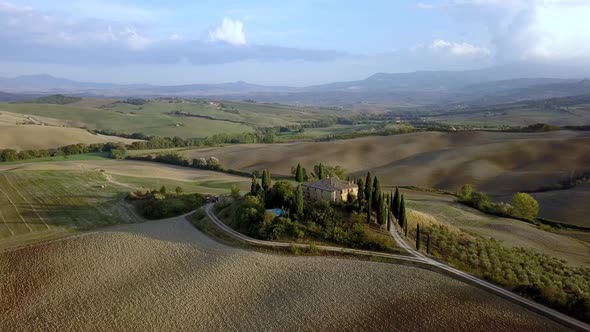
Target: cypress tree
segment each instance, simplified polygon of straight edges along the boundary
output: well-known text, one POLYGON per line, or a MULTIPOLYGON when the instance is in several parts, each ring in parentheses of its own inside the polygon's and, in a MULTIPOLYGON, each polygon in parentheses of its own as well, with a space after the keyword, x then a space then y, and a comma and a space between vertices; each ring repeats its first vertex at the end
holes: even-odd
POLYGON ((258 184, 257 179, 255 173, 252 173, 252 178, 251 189, 250 193, 253 195, 256 195, 257 193, 257 188, 258 184))
POLYGON ((388 208, 386 208, 387 222, 387 230, 390 231, 391 231, 391 216, 390 212, 388 208))
POLYGON ((399 219, 400 201, 400 196, 399 189, 396 187, 395 193, 393 199, 393 201, 391 207, 392 212, 394 216, 398 219, 399 219))
POLYGON ((266 169, 263 171, 262 182, 262 188, 266 191, 270 190, 271 184, 270 171, 266 169))
POLYGON ((426 252, 428 254, 430 254, 430 235, 428 232, 427 237, 426 252))
POLYGON ((358 207, 359 212, 362 211, 364 198, 364 189, 365 191, 364 184, 362 178, 359 178, 357 182, 358 188, 358 195, 357 199, 358 207))
POLYGON ((372 202, 372 198, 373 188, 372 189, 373 182, 370 171, 369 173, 368 171, 365 182, 365 193, 366 208, 368 212, 368 218, 366 219, 370 220, 370 215, 372 202))
POLYGON ((301 185, 298 185, 296 189, 293 210, 295 211, 296 215, 296 219, 298 219, 302 218, 303 214, 304 207, 303 192, 301 185))
POLYGON ((373 209, 377 210, 378 212, 381 196, 382 194, 380 182, 377 176, 375 176, 373 182, 373 195, 372 193, 373 200, 372 205, 373 203, 373 209))
POLYGON ((298 163, 297 165, 295 177, 296 182, 300 182, 298 183, 304 182, 304 177, 303 170, 300 164, 298 163))
POLYGON ((318 173, 317 175, 319 180, 321 180, 325 178, 326 176, 325 172, 325 168, 321 162, 318 167, 318 173))
POLYGON ((420 239, 420 229, 419 224, 417 224, 416 233, 416 250, 420 251, 421 244, 420 239))
POLYGON ((386 216, 385 199, 383 195, 382 194, 378 197, 380 197, 378 201, 378 206, 376 210, 377 214, 377 221, 379 225, 384 225, 386 222, 386 216))

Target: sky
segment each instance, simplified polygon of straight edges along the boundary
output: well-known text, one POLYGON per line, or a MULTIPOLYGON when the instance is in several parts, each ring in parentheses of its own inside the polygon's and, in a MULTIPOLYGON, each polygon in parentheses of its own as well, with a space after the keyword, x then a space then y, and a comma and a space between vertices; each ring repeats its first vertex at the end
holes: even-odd
POLYGON ((361 79, 378 72, 409 72, 419 70, 466 70, 522 61, 590 66, 590 41, 587 36, 590 26, 590 0, 388 0, 352 1, 302 0, 298 1, 162 0, 105 1, 91 0, 0 0, 0 76, 7 77, 45 73, 60 77, 90 82, 177 84, 246 81, 259 84, 298 86, 361 79))

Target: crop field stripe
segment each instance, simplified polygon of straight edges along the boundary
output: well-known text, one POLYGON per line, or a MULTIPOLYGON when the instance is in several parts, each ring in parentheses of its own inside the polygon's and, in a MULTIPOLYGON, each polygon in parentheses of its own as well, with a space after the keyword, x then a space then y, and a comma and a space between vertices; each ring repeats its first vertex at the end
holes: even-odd
POLYGON ((21 214, 17 207, 12 200, 8 195, 8 194, 1 189, 0 190, 0 191, 8 200, 12 206, 13 206, 17 213, 20 218, 29 231, 29 232, 33 232, 33 231, 21 214))
POLYGON ((9 185, 23 200, 25 202, 29 205, 32 210, 43 223, 47 229, 50 229, 49 225, 47 224, 45 220, 38 212, 35 208, 20 192, 11 182, 9 178, 4 173, 3 175, 9 185))
POLYGON ((9 232, 10 234, 10 236, 14 236, 14 233, 9 226, 0 209, 0 218, 1 218, 3 223, 9 232))

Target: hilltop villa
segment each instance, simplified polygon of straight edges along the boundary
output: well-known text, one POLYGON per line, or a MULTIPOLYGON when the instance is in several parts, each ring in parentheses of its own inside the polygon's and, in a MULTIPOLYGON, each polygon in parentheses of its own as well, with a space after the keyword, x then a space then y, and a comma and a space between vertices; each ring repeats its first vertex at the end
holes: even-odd
POLYGON ((342 181, 336 177, 328 177, 328 178, 316 181, 303 183, 302 187, 304 199, 309 200, 322 200, 334 202, 345 201, 347 200, 349 195, 358 196, 358 186, 351 182, 342 181))

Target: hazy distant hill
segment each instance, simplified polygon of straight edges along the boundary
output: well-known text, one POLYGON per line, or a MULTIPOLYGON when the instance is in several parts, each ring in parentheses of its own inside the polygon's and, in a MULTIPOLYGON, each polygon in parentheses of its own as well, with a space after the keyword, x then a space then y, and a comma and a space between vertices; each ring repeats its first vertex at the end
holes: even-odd
POLYGON ((20 94, 8 93, 0 91, 0 102, 9 102, 20 101, 35 98, 40 96, 41 95, 35 94, 20 94))
POLYGON ((337 82, 300 88, 284 86, 265 86, 240 81, 220 84, 192 84, 169 86, 157 86, 145 84, 122 85, 118 84, 79 82, 43 74, 0 79, 0 90, 13 93, 64 93, 82 96, 141 97, 173 96, 184 97, 222 97, 228 99, 251 99, 268 102, 338 106, 348 106, 358 104, 372 104, 384 107, 395 106, 412 106, 461 103, 484 104, 579 95, 589 93, 588 81, 581 80, 590 76, 590 69, 517 63, 476 70, 462 71, 422 71, 407 73, 377 73, 365 79, 346 82, 337 82))

